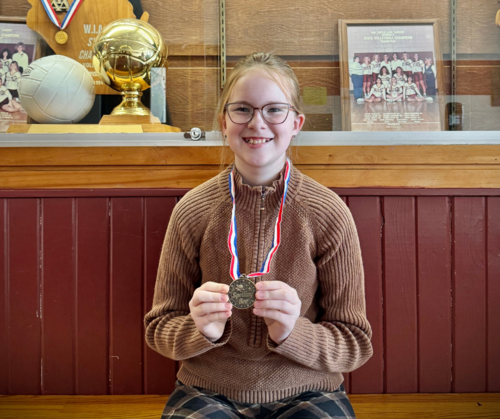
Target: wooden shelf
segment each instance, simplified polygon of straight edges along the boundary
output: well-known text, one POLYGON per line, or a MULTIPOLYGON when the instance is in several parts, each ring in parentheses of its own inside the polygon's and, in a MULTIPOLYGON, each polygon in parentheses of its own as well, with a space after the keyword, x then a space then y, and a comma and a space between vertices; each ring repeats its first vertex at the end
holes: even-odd
MULTIPOLYGON (((221 147, 198 144, 194 146, 153 146, 131 147, 124 146, 106 147, 2 147, 0 155, 0 189, 115 188, 192 188, 218 174, 222 163, 232 162, 232 154, 226 150, 225 156, 221 147)), ((413 188, 500 188, 500 145, 403 145, 397 146, 301 146, 292 148, 292 161, 307 175, 328 187, 347 188, 376 188, 380 187, 413 188)))

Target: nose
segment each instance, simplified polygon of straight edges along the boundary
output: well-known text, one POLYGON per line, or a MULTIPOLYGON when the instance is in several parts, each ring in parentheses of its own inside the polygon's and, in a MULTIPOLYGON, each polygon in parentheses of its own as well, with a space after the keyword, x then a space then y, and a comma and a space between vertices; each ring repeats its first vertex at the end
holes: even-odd
POLYGON ((252 118, 248 124, 249 127, 260 127, 267 126, 267 124, 262 115, 262 109, 254 109, 254 113, 252 118))

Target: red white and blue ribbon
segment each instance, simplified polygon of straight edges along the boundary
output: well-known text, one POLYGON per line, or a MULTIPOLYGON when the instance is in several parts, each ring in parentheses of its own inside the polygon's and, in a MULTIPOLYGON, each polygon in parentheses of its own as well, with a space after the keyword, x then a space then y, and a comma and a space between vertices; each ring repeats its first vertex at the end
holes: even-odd
POLYGON ((47 14, 52 22, 59 28, 63 30, 67 27, 73 18, 81 4, 84 0, 74 0, 70 6, 66 15, 61 23, 54 10, 50 1, 51 0, 41 0, 43 6, 47 14))
MULTIPOLYGON (((284 190, 274 231, 272 246, 265 259, 259 272, 252 273, 245 275, 248 277, 254 277, 261 276, 268 273, 270 269, 271 262, 280 244, 281 238, 281 225, 283 209, 285 203, 290 177, 290 162, 287 158, 285 172, 284 176, 285 180, 284 185, 284 190)), ((230 229, 228 239, 228 244, 229 250, 232 256, 230 267, 230 274, 233 280, 237 279, 241 276, 239 268, 239 262, 237 248, 237 236, 235 196, 234 167, 230 173, 229 178, 229 188, 233 204, 230 229)))

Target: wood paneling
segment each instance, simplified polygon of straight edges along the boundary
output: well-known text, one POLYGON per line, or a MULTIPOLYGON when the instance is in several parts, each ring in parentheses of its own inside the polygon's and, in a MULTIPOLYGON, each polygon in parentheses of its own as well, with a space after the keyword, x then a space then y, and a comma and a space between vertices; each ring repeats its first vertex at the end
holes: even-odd
MULTIPOLYGON (((443 54, 450 53, 450 2, 432 2, 428 0, 400 0, 396 8, 391 0, 373 6, 365 0, 356 0, 349 2, 333 2, 321 0, 313 5, 296 0, 288 1, 247 3, 235 0, 226 4, 226 30, 228 65, 228 75, 236 58, 258 50, 271 51, 286 57, 296 72, 301 87, 326 87, 328 96, 340 97, 340 77, 337 58, 339 52, 338 19, 421 19, 440 18, 441 48, 443 54)), ((162 34, 168 45, 170 58, 167 74, 167 98, 174 124, 186 131, 196 126, 206 131, 213 129, 215 107, 220 93, 219 68, 219 5, 216 0, 172 1, 166 5, 159 0, 142 0, 142 7, 150 13, 150 21, 162 34)), ((483 0, 479 2, 458 2, 458 35, 457 46, 459 54, 470 55, 471 61, 463 60, 457 63, 457 94, 500 97, 500 68, 497 61, 476 61, 481 55, 496 54, 500 43, 500 32, 493 22, 498 8, 496 2, 483 0)), ((308 111, 304 130, 342 130, 340 120, 335 119, 341 110, 330 108, 308 111)), ((500 126, 488 111, 491 103, 483 104, 484 111, 475 105, 467 107, 468 121, 463 127, 469 130, 480 129, 499 130, 500 126)), ((0 15, 14 16, 26 14, 30 7, 27 0, 20 2, 1 2, 0 15)), ((450 67, 445 72, 443 93, 450 94, 450 67)))
MULTIPOLYGON (((165 234, 170 216, 177 201, 176 197, 149 197, 145 198, 145 244, 144 293, 143 316, 147 313, 152 306, 156 280, 157 268, 165 234)), ((145 385, 144 390, 144 394, 170 394, 175 387, 176 366, 175 362, 161 355, 149 348, 144 339, 143 344, 145 385)))
MULTIPOLYGON (((436 2, 429 0, 400 0, 396 7, 390 0, 375 6, 365 0, 355 0, 348 2, 332 2, 322 0, 311 5, 297 0, 268 3, 261 1, 251 3, 236 0, 226 3, 226 23, 228 55, 244 55, 257 50, 272 50, 279 54, 292 56, 331 55, 338 54, 337 19, 388 19, 409 18, 414 19, 441 18, 441 48, 444 54, 449 52, 450 26, 450 1, 436 2)), ((150 22, 161 32, 169 47, 169 54, 174 55, 217 55, 219 40, 218 2, 214 0, 170 1, 167 5, 159 0, 141 0, 142 8, 150 14, 150 22)), ((483 0, 479 2, 470 0, 458 3, 458 43, 458 53, 497 53, 500 40, 500 34, 493 21, 498 9, 496 2, 483 0)), ((31 7, 26 0, 15 2, 0 2, 0 15, 15 16, 25 16, 31 7)))
POLYGON ((111 220, 110 301, 110 362, 111 394, 143 394, 142 360, 143 342, 143 288, 140 280, 143 276, 144 267, 143 262, 144 236, 144 198, 112 198, 111 203, 111 220))
MULTIPOLYGON (((499 9, 498 2, 493 2, 486 0, 476 1, 470 0, 468 1, 457 2, 457 41, 458 53, 481 54, 498 54, 498 47, 500 44, 500 32, 495 24, 495 18, 496 14, 499 9)), ((443 53, 449 51, 449 47, 445 49, 449 44, 443 46, 443 53)))
POLYGON ((215 109, 217 105, 219 90, 219 72, 215 69, 211 68, 205 69, 201 68, 176 68, 167 69, 167 100, 173 123, 174 126, 180 127, 184 132, 194 127, 198 127, 204 130, 212 130, 215 113, 215 109))
POLYGON ((109 394, 109 355, 108 351, 109 319, 109 199, 101 197, 89 197, 87 198, 76 198, 77 263, 76 268, 77 305, 76 310, 77 323, 76 348, 76 394, 109 394))
POLYGON ((42 253, 42 283, 43 289, 41 302, 42 320, 42 357, 43 361, 42 370, 42 394, 75 394, 75 388, 75 316, 76 298, 75 279, 76 245, 75 200, 66 198, 51 198, 42 200, 42 253))
POLYGON ((367 317, 372 328, 373 335, 371 340, 374 352, 371 359, 359 369, 352 372, 351 393, 382 393, 384 389, 384 335, 383 312, 382 251, 381 231, 383 227, 383 222, 381 208, 381 199, 377 196, 370 197, 362 196, 357 197, 349 196, 349 208, 355 221, 360 240, 365 276, 365 288, 367 317))
POLYGON ((6 222, 7 206, 8 200, 4 199, 0 199, 0 303, 3 308, 0 312, 0 338, 0 353, 0 394, 8 394, 9 380, 9 327, 8 323, 9 319, 9 296, 8 277, 7 272, 8 260, 6 251, 9 246, 5 246, 6 232, 6 222))
POLYGON ((453 234, 454 238, 453 255, 454 260, 453 271, 453 314, 454 318, 453 341, 453 392, 486 392, 486 292, 485 217, 485 199, 481 197, 455 197, 453 207, 453 234))
MULTIPOLYGON (((151 351, 144 343, 143 315, 151 305, 159 255, 169 217, 177 199, 169 190, 108 190, 108 198, 100 191, 87 190, 84 197, 72 196, 71 191, 48 194, 32 191, 32 199, 25 192, 22 198, 5 197, 0 215, 0 247, 0 262, 4 260, 0 278, 6 304, 0 315, 6 327, 0 327, 0 351, 8 356, 0 368, 8 372, 2 382, 3 392, 9 394, 69 393, 80 394, 164 394, 172 391, 175 378, 175 363, 151 351)), ((349 393, 498 391, 498 304, 499 228, 500 192, 469 191, 455 191, 339 189, 339 193, 351 209, 358 230, 364 263, 367 316, 372 326, 374 355, 364 366, 346 376, 345 386, 349 393)))
POLYGON ((9 370, 8 379, 9 383, 8 394, 40 394, 42 383, 41 371, 42 349, 40 344, 41 340, 41 319, 43 315, 40 304, 40 295, 43 290, 40 275, 40 211, 38 199, 14 199, 9 201, 5 221, 7 234, 6 243, 8 247, 6 251, 8 298, 6 310, 8 323, 9 345, 8 353, 9 370))
POLYGON ((500 302, 500 197, 491 197, 487 199, 487 225, 486 229, 487 241, 487 288, 486 293, 487 303, 487 346, 487 376, 488 380, 487 385, 487 390, 491 392, 500 392, 500 359, 497 354, 500 354, 500 335, 497 330, 500 330, 500 302))
POLYGON ((417 227, 418 277, 417 281, 418 291, 418 320, 419 324, 418 339, 419 369, 419 392, 433 393, 438 392, 446 393, 451 392, 451 327, 452 323, 450 302, 451 296, 451 205, 449 197, 418 197, 417 202, 417 227))
POLYGON ((219 35, 219 2, 215 0, 170 1, 166 3, 160 0, 141 0, 144 11, 151 13, 149 22, 159 30, 167 44, 170 55, 218 55, 219 35))
POLYGON ((383 203, 384 224, 383 233, 384 306, 385 342, 385 393, 418 393, 417 332, 418 323, 417 312, 415 212, 415 199, 411 197, 385 197, 383 203))

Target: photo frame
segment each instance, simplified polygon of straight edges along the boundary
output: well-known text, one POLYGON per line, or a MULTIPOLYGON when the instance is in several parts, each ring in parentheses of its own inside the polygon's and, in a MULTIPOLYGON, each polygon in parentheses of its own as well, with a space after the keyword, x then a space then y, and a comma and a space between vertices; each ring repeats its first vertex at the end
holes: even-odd
POLYGON ((439 19, 408 19, 374 20, 339 20, 340 60, 342 119, 342 126, 344 131, 444 131, 446 121, 443 101, 444 89, 443 62, 440 47, 439 19))
POLYGON ((17 86, 18 81, 22 73, 29 64, 43 55, 43 45, 38 34, 27 27, 25 17, 0 16, 0 78, 1 82, 0 91, 0 132, 6 132, 10 125, 28 123, 29 117, 22 107, 18 97, 17 86))

